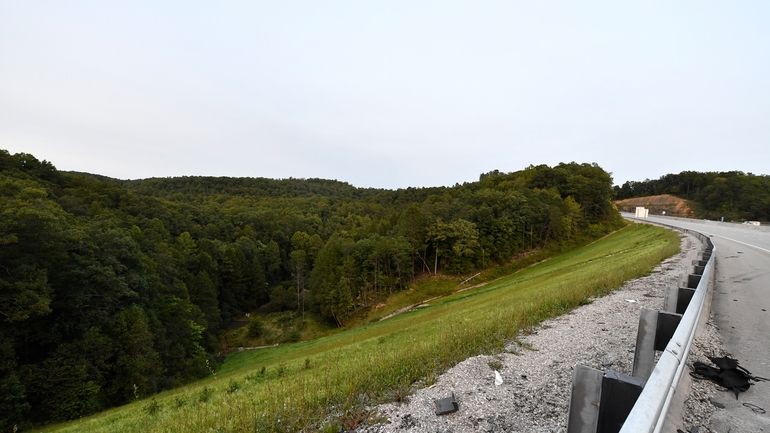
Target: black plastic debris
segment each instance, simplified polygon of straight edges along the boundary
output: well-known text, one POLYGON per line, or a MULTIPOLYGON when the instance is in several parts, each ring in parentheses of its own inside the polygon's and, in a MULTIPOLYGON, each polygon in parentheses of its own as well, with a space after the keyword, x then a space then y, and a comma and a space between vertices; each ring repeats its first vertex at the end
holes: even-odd
POLYGON ((765 378, 753 376, 751 372, 739 365, 737 360, 727 357, 715 358, 717 357, 708 357, 716 367, 711 366, 701 362, 694 362, 693 369, 690 374, 694 379, 709 380, 722 387, 734 393, 737 399, 740 392, 744 392, 748 390, 751 385, 756 382, 769 380, 765 378))
POLYGON ((451 396, 440 399, 434 400, 436 407, 436 415, 442 415, 452 413, 458 411, 459 405, 457 401, 453 392, 449 395, 451 396))

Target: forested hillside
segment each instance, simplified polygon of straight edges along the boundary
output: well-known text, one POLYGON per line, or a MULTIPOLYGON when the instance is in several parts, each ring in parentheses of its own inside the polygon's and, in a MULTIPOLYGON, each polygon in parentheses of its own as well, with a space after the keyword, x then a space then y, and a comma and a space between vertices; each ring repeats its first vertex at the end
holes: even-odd
POLYGON ((73 418, 172 387, 210 373, 222 348, 219 336, 230 321, 247 312, 289 310, 314 315, 342 327, 355 313, 371 307, 390 293, 404 289, 417 276, 434 273, 462 274, 510 259, 519 253, 556 244, 568 245, 603 235, 621 223, 611 204, 611 176, 596 165, 571 163, 550 167, 542 165, 511 173, 492 172, 481 175, 479 181, 447 188, 412 188, 395 191, 357 188, 342 182, 324 180, 192 177, 122 181, 88 174, 60 172, 50 163, 26 154, 12 154, 0 149, 0 422, 0 430, 22 420, 33 423, 73 418))
POLYGON ((727 220, 749 220, 770 221, 770 176, 733 171, 727 172, 703 172, 685 171, 678 174, 667 174, 656 180, 634 181, 625 182, 621 187, 615 186, 614 190, 617 199, 665 194, 671 194, 691 200, 696 203, 696 213, 701 217, 715 219, 723 217, 727 220))

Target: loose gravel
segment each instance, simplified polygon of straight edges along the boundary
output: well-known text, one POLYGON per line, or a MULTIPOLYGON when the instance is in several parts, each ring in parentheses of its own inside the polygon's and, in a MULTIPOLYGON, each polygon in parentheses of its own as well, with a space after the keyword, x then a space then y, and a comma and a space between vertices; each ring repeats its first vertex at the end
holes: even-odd
MULTIPOLYGON (((683 432, 718 433, 712 427, 712 417, 721 405, 717 393, 725 393, 721 391, 711 382, 703 380, 695 380, 685 377, 689 384, 689 392, 684 404, 684 409, 682 413, 683 432)), ((701 332, 694 340, 688 356, 685 374, 689 374, 695 361, 699 361, 710 365, 709 357, 719 357, 727 355, 724 351, 724 347, 716 325, 712 317, 710 318, 701 332)))
POLYGON ((647 276, 627 282, 623 287, 604 297, 597 298, 565 315, 544 322, 529 333, 507 343, 504 352, 490 356, 477 356, 464 360, 440 376, 432 386, 416 390, 405 402, 380 405, 372 409, 382 416, 373 417, 382 421, 378 424, 359 427, 358 433, 412 432, 448 433, 481 432, 566 432, 573 367, 578 363, 594 368, 631 374, 640 308, 662 309, 665 289, 680 284, 698 253, 700 242, 690 235, 681 235, 681 253, 664 261, 647 276), (446 397, 455 393, 460 408, 457 412, 440 416, 435 415, 434 400, 446 397), (503 377, 503 385, 495 386, 495 369, 503 377))

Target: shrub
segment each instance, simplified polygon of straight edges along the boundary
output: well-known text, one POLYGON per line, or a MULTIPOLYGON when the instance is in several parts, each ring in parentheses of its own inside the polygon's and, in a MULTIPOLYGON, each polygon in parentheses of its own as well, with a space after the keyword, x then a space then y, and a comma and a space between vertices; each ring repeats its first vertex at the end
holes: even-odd
POLYGON ((198 398, 198 401, 202 403, 208 402, 213 394, 213 390, 208 387, 204 387, 201 391, 198 398))
POLYGON ((248 336, 254 338, 263 336, 265 332, 265 328, 263 323, 259 318, 255 318, 250 321, 248 328, 248 336))
POLYGON ((186 399, 184 396, 177 396, 174 400, 174 406, 177 408, 179 408, 185 405, 187 400, 186 399))
POLYGON ((230 394, 237 392, 241 387, 240 383, 238 381, 234 380, 230 380, 230 381, 227 388, 227 393, 230 394))
POLYGON ((301 334, 299 330, 295 329, 290 332, 284 337, 284 342, 291 343, 300 341, 301 337, 301 334))
POLYGON ((161 405, 158 401, 153 398, 150 402, 143 407, 144 412, 150 416, 154 416, 158 413, 159 413, 161 409, 161 405))

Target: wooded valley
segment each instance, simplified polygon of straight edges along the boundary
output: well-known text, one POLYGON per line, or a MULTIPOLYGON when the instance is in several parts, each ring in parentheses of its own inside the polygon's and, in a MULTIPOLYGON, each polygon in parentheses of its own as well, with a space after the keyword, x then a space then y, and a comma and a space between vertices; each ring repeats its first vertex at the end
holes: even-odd
POLYGON ((123 181, 85 173, 63 172, 29 154, 14 154, 0 149, 0 391, 0 430, 20 421, 39 423, 74 418, 173 387, 211 373, 225 350, 221 335, 231 322, 249 312, 294 311, 298 318, 308 314, 340 327, 393 292, 407 288, 417 277, 438 273, 464 275, 543 247, 572 245, 602 236, 623 224, 610 202, 613 193, 611 175, 595 164, 538 165, 511 174, 495 171, 480 175, 479 181, 455 186, 393 190, 359 188, 334 180, 188 177, 123 181))

